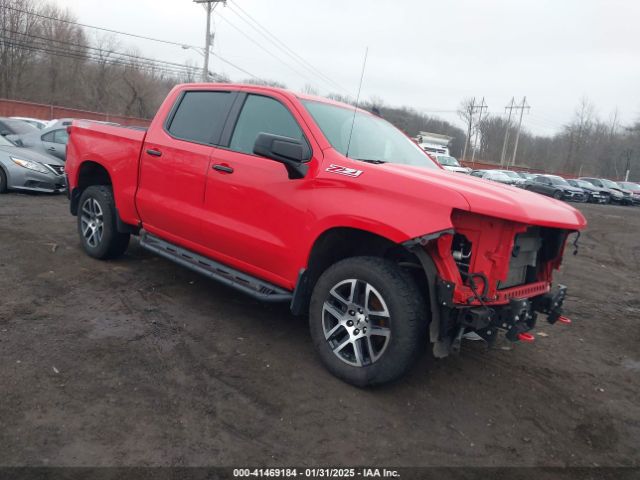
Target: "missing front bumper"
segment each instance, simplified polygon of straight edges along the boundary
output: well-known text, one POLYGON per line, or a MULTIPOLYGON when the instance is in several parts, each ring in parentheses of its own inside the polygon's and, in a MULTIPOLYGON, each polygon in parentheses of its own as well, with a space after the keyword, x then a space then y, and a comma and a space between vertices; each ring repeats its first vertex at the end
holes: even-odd
POLYGON ((512 298, 504 305, 486 304, 479 306, 462 306, 454 304, 450 293, 453 289, 450 283, 438 279, 436 288, 440 313, 439 338, 440 349, 444 345, 448 345, 449 353, 457 353, 460 348, 462 334, 466 332, 474 332, 487 342, 490 347, 494 344, 500 331, 505 332, 505 336, 510 342, 527 341, 533 341, 533 336, 526 334, 535 327, 539 314, 547 315, 547 320, 551 325, 557 322, 568 323, 568 319, 562 316, 562 308, 566 293, 566 286, 559 285, 547 293, 529 298, 512 298))

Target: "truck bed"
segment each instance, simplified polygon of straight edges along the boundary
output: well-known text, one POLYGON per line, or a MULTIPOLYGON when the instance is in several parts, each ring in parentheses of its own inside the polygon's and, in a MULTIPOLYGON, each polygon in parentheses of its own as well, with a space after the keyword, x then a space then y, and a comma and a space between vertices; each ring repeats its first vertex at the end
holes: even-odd
POLYGON ((114 192, 115 201, 119 208, 118 212, 123 222, 135 225, 139 220, 135 207, 134 198, 137 186, 139 158, 146 134, 146 130, 100 124, 95 122, 83 121, 74 121, 70 129, 71 134, 67 152, 66 170, 70 189, 76 187, 81 180, 77 166, 87 160, 98 162, 107 169, 115 185, 114 192))

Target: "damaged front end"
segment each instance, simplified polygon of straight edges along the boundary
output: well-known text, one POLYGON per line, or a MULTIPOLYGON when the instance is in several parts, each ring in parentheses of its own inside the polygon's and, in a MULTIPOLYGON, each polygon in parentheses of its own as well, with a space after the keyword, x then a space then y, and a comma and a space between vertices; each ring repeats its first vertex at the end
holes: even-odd
POLYGON ((472 213, 455 210, 452 215, 453 229, 414 239, 405 244, 420 260, 428 278, 431 312, 430 339, 434 346, 434 354, 439 357, 458 352, 463 334, 473 331, 491 346, 496 340, 499 331, 503 331, 507 339, 513 342, 531 342, 535 338, 528 332, 534 328, 539 314, 545 314, 549 323, 570 323, 562 314, 562 307, 567 288, 561 285, 552 288, 552 272, 560 266, 567 238, 571 230, 528 225, 472 213))

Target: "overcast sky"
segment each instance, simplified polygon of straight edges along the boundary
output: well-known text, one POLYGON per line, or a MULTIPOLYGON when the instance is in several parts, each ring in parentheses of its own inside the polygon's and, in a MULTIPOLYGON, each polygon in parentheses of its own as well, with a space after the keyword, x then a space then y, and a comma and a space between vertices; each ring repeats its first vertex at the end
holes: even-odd
MULTIPOLYGON (((370 49, 360 98, 380 97, 389 105, 404 105, 458 123, 455 110, 463 97, 485 97, 490 113, 501 114, 513 95, 519 101, 525 94, 532 110, 524 118, 524 125, 537 134, 552 134, 571 118, 581 97, 586 96, 593 102, 600 117, 607 120, 616 108, 623 123, 640 118, 640 0, 402 0, 392 1, 370 0, 229 0, 229 7, 218 6, 214 15, 215 53, 256 75, 280 81, 296 91, 308 83, 317 87, 322 95, 333 90, 356 97, 365 48, 370 49), (294 61, 243 22, 238 5, 289 47, 344 90, 340 90, 294 61)), ((71 8, 80 22, 193 45, 204 44, 204 9, 190 0, 55 0, 59 5, 71 8)), ((121 47, 136 46, 144 56, 183 63, 189 59, 200 64, 203 58, 191 50, 120 36, 121 47)), ((248 76, 214 59, 210 70, 227 74, 235 81, 248 76)))

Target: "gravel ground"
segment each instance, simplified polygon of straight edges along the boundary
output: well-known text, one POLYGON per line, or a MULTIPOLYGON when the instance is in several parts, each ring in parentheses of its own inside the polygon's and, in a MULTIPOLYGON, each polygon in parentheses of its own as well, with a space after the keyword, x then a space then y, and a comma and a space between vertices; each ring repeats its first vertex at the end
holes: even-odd
POLYGON ((578 256, 568 255, 557 279, 570 287, 565 311, 574 321, 573 326, 552 326, 540 321, 534 345, 517 345, 512 350, 482 348, 481 342, 465 342, 461 356, 435 361, 425 356, 406 378, 391 386, 363 391, 347 385, 328 374, 314 356, 305 320, 291 316, 286 306, 264 305, 140 249, 135 241, 123 259, 107 262, 95 261, 82 253, 65 197, 9 194, 0 197, 0 465, 139 466, 266 465, 521 466, 638 466, 640 462, 640 347, 640 208, 580 205, 589 222, 578 256))

